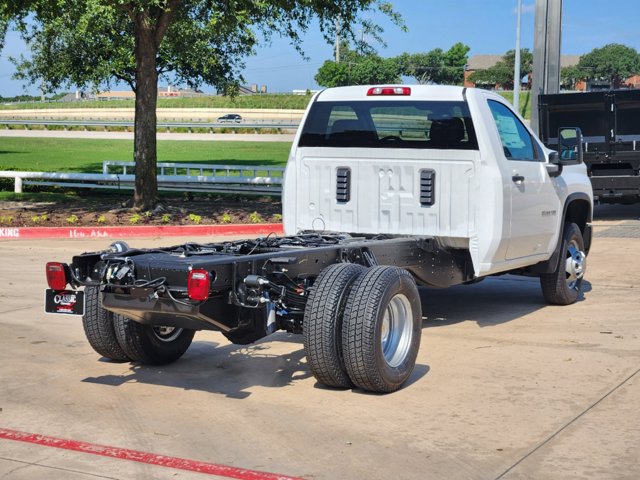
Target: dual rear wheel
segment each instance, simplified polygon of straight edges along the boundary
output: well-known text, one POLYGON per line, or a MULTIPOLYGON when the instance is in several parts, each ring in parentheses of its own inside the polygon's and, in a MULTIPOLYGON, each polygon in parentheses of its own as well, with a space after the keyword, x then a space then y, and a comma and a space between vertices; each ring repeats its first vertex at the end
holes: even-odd
POLYGON ((99 354, 106 358, 117 361, 134 361, 145 364, 158 365, 174 362, 183 355, 190 345, 195 332, 191 330, 174 327, 153 326, 140 324, 121 315, 110 312, 100 306, 99 287, 86 287, 85 292, 86 307, 83 322, 85 334, 92 348, 99 354))
POLYGON ((319 382, 328 386, 342 388, 356 387, 375 392, 391 392, 396 390, 407 380, 414 368, 420 343, 422 318, 421 305, 416 284, 410 273, 400 267, 380 266, 367 269, 359 265, 347 264, 336 264, 325 269, 317 278, 308 300, 303 325, 305 351, 310 369, 319 382))

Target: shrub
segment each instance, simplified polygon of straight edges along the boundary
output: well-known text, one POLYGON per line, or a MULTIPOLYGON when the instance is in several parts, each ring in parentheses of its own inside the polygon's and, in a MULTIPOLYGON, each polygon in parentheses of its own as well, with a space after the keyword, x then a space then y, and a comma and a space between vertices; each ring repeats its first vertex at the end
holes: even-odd
POLYGON ((202 219, 202 217, 193 213, 188 215, 188 219, 192 222, 196 224, 200 224, 202 219))
POLYGON ((253 213, 249 214, 249 219, 251 223, 261 223, 263 220, 261 216, 258 212, 254 211, 253 213))
POLYGON ((72 215, 66 218, 66 222, 72 224, 74 224, 78 222, 79 218, 74 214, 72 214, 72 215))

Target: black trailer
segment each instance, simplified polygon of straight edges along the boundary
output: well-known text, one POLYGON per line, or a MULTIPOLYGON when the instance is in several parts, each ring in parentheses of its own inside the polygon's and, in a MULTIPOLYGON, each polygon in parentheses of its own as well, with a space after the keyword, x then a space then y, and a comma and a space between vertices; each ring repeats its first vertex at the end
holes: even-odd
POLYGON ((640 90, 612 90, 594 92, 541 95, 539 101, 540 137, 547 147, 554 149, 558 148, 557 130, 562 126, 578 127, 582 130, 584 142, 584 161, 587 166, 593 189, 595 199, 602 203, 635 203, 640 201, 640 90))

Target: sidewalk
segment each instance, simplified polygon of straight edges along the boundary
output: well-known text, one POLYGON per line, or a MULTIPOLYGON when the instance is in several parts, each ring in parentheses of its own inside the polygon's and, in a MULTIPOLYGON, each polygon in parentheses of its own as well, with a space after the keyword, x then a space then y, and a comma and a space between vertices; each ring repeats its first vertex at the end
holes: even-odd
POLYGON ((237 235, 256 236, 272 234, 283 235, 283 228, 281 222, 272 224, 250 224, 159 226, 101 227, 0 227, 0 239, 45 239, 68 238, 105 238, 142 237, 170 237, 183 236, 187 237, 204 236, 220 236, 237 235))

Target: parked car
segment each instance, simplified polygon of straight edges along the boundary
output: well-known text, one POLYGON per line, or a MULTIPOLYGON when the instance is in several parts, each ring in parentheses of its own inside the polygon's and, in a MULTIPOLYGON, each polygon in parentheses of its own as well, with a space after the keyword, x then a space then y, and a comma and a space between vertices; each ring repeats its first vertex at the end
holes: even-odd
POLYGON ((220 123, 238 123, 242 122, 242 118, 241 115, 237 114, 227 114, 220 117, 216 120, 220 123))

